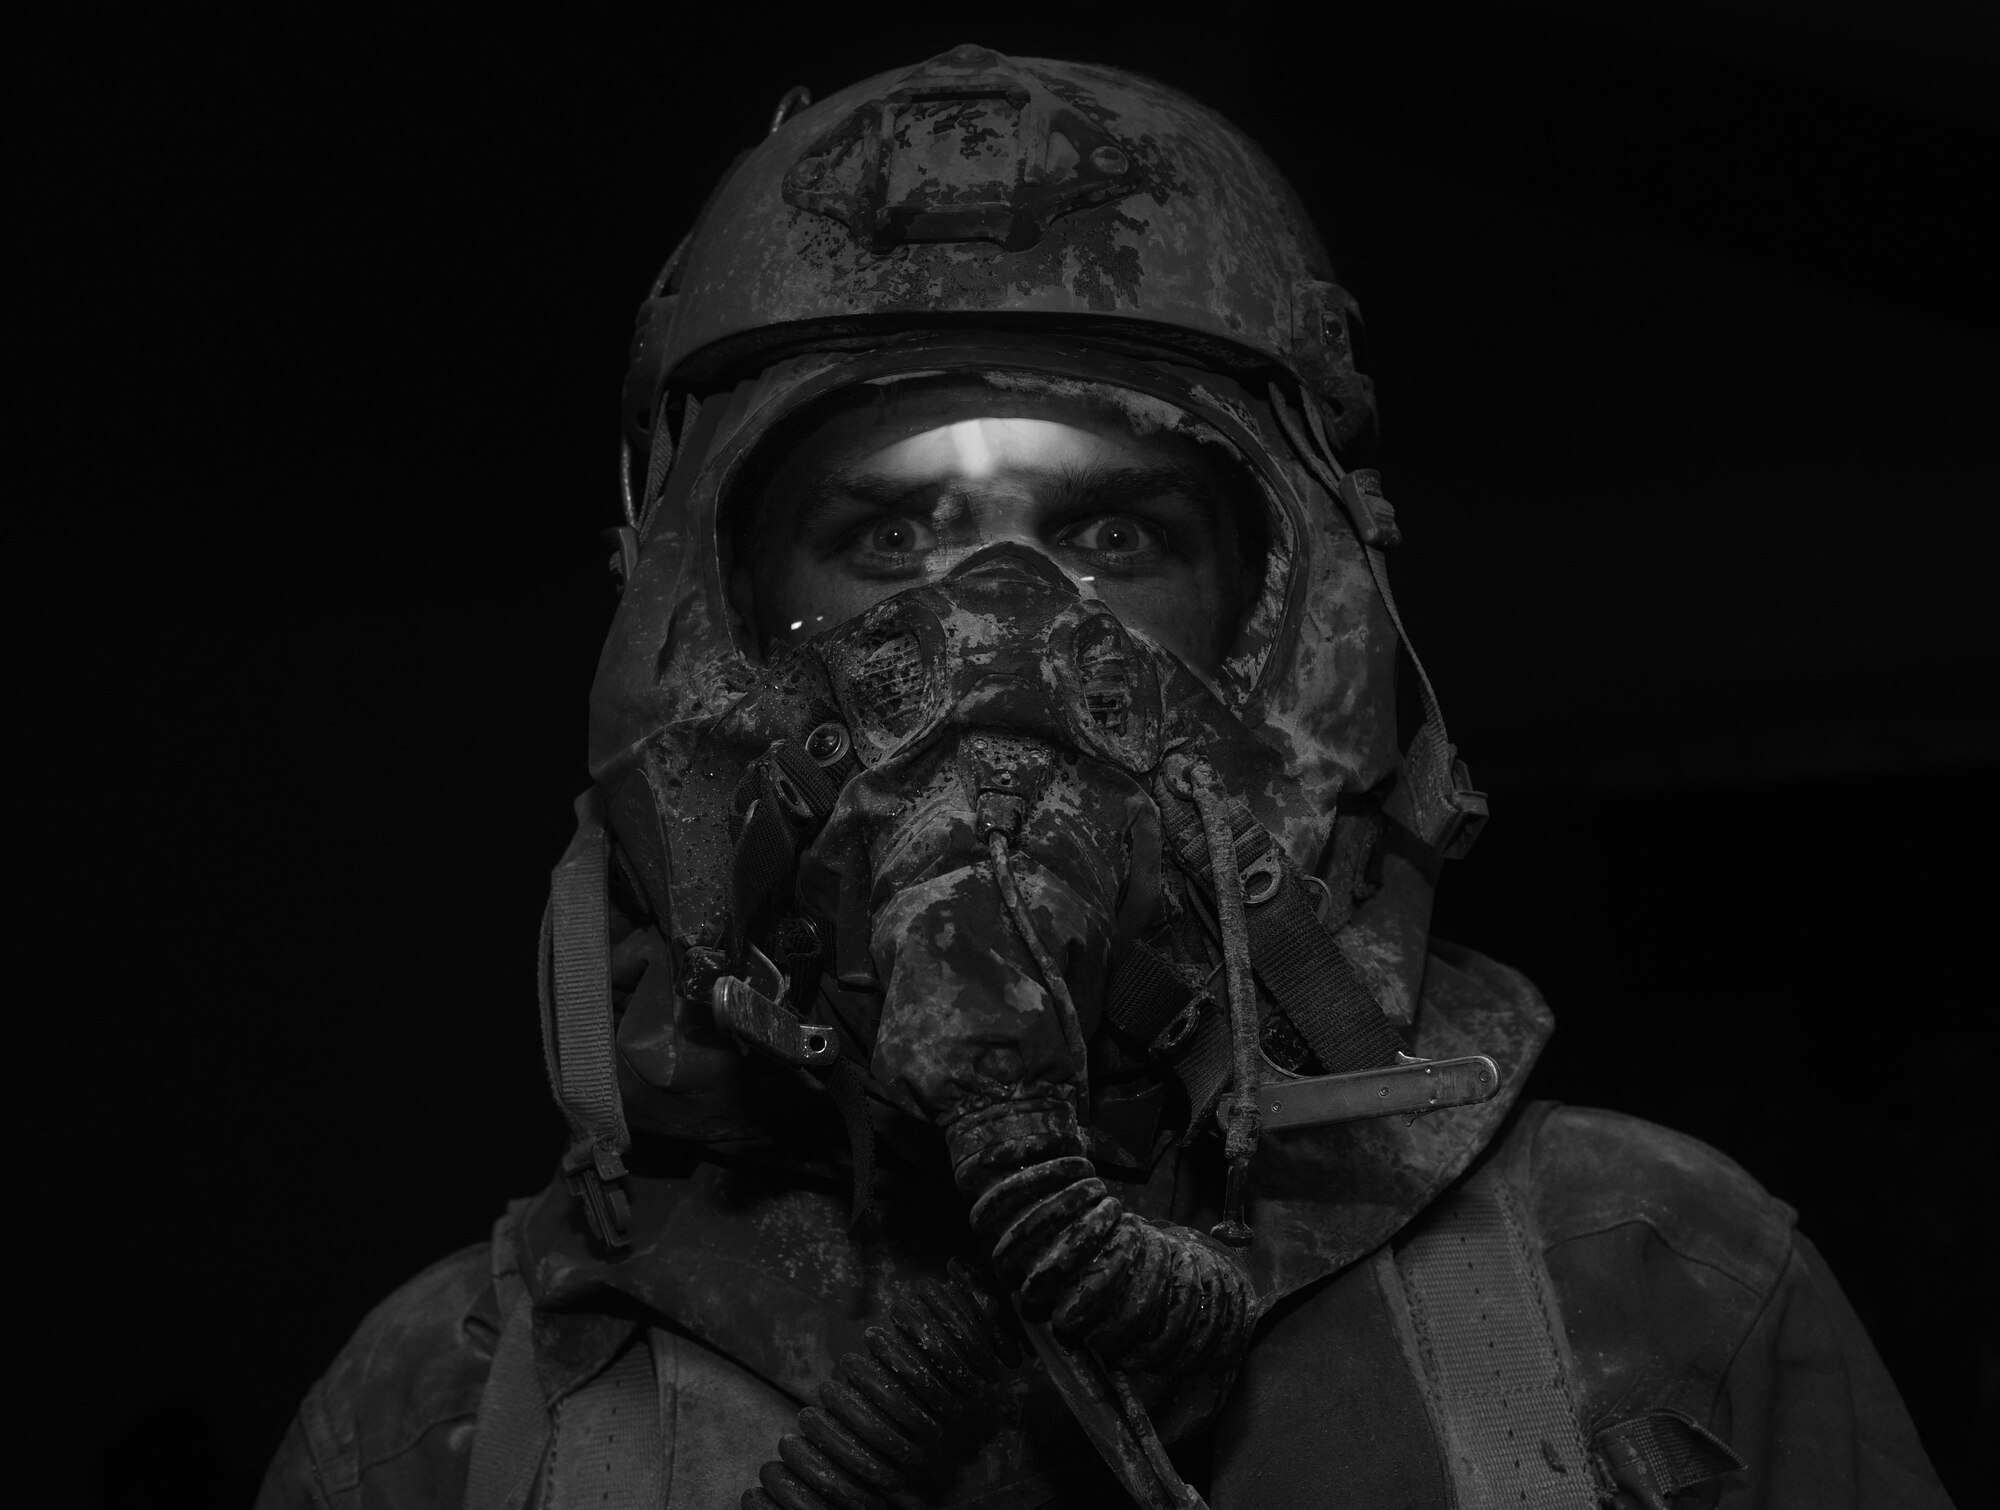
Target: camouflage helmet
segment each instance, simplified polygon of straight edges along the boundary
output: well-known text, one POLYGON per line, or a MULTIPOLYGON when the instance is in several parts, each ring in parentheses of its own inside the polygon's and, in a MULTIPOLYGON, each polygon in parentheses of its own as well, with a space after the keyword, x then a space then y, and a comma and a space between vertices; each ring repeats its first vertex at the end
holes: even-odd
POLYGON ((643 451, 669 385, 710 382, 801 342, 966 322, 1073 332, 1174 353, 1229 373, 1281 367, 1313 386, 1326 404, 1338 444, 1373 424, 1372 384, 1356 370, 1350 330, 1358 314, 1290 186, 1251 139, 1190 97, 1123 70, 1036 59, 1013 59, 967 44, 913 68, 878 75, 788 117, 783 105, 769 137, 737 161, 642 307, 625 394, 630 440, 643 451))

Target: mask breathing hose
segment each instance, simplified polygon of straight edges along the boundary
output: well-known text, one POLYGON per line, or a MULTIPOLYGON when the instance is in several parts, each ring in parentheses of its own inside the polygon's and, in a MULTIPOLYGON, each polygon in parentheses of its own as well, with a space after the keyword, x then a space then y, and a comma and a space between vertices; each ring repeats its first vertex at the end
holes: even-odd
POLYGON ((780 1439, 779 1458, 763 1465, 757 1487, 744 1492, 741 1510, 887 1510, 887 1496, 897 1493, 932 1460, 948 1423, 960 1415, 966 1403, 981 1398, 1006 1368, 1018 1366, 1023 1358, 995 1298, 959 1261, 950 1261, 948 1284, 926 1279, 891 1310, 891 1325, 870 1327, 864 1334, 871 1357, 849 1352, 841 1358, 839 1376, 819 1387, 819 1403, 799 1412, 799 1432, 780 1439))

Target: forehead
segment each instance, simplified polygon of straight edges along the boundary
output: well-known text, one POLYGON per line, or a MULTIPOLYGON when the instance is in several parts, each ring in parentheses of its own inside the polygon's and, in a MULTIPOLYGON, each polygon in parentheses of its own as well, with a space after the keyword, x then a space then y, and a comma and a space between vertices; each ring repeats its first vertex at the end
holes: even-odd
POLYGON ((1234 456, 1219 438, 1205 445, 1179 410, 1135 394, 1126 402, 1075 386, 1031 386, 968 374, 858 386, 823 399, 787 426, 764 478, 779 485, 820 480, 831 470, 860 471, 891 478, 979 477, 1020 470, 1068 471, 1083 468, 1184 466, 1203 471, 1226 465, 1234 456))
POLYGON ((1152 459, 1146 449, 1118 436, 1104 436, 1066 422, 1036 418, 983 416, 978 418, 954 420, 903 439, 890 441, 854 458, 864 471, 895 481, 948 477, 976 481, 986 478, 1037 472, 1063 473, 1090 467, 1132 465, 1152 459))

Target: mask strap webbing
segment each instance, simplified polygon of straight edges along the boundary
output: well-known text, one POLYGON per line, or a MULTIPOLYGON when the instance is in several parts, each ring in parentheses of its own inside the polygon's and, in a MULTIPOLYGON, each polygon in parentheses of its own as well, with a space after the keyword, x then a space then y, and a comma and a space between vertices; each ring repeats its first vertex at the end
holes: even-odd
POLYGON ((613 1249, 628 1244, 629 1204, 622 1186, 626 1173, 622 1155, 631 1146, 616 1074, 608 948, 609 918, 606 886, 608 846, 599 797, 594 787, 576 799, 577 832, 553 873, 550 896, 542 925, 538 980, 545 1061, 553 1094, 570 1127, 571 1141, 564 1163, 565 1174, 596 1240, 613 1249))
POLYGON ((1389 802, 1389 813, 1432 848, 1458 856, 1468 847, 1487 811, 1486 797, 1472 788, 1448 736, 1439 698, 1401 617, 1388 579, 1384 549, 1399 539, 1393 508, 1380 491, 1379 478, 1372 470, 1343 468, 1337 459, 1322 415, 1310 395, 1301 401, 1312 436, 1308 439, 1275 383, 1270 390, 1271 405, 1296 452, 1323 487, 1340 502, 1363 547, 1372 580, 1398 638, 1417 674, 1424 719, 1404 756, 1404 778, 1389 802))

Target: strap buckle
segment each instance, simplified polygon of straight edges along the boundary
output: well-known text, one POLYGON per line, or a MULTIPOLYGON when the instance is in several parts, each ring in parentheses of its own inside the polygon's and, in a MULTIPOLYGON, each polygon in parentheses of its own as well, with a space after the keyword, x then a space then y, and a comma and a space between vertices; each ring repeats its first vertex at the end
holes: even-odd
POLYGON ((716 1024, 746 1044, 787 1065, 808 1068, 828 1068, 839 1059, 839 1042, 832 1028, 822 1024, 804 1022, 782 1002, 789 988, 783 974, 752 945, 752 965, 770 989, 769 993, 741 977, 721 975, 712 984, 710 1003, 716 1024))
POLYGON ((614 1249, 630 1246, 630 1202, 623 1185, 628 1172, 618 1152, 586 1142, 572 1147, 563 1162, 567 1186, 582 1209, 592 1237, 604 1247, 614 1249))
POLYGON ((1449 743, 1436 747, 1419 739, 1406 757, 1403 777, 1391 794, 1385 812, 1444 859, 1462 859, 1468 853, 1488 819, 1489 807, 1487 795, 1472 786, 1468 767, 1449 743))
POLYGON ((1452 766, 1452 789, 1449 800, 1451 805, 1435 843, 1440 854, 1446 859, 1462 859, 1470 850, 1486 823, 1489 813, 1487 794, 1472 787, 1469 771, 1464 761, 1454 755, 1452 766))
POLYGON ((1401 540, 1393 506, 1382 492, 1379 472, 1371 468, 1358 468, 1347 471, 1339 480, 1339 497, 1357 533, 1368 547, 1395 547, 1401 540))
POLYGON ((1610 1478, 1633 1500, 1650 1510, 1667 1510, 1667 1499, 1690 1486, 1747 1468, 1747 1462, 1727 1444, 1682 1411, 1662 1407, 1600 1429, 1593 1445, 1610 1478))

